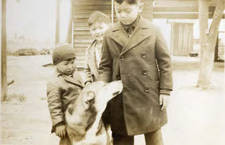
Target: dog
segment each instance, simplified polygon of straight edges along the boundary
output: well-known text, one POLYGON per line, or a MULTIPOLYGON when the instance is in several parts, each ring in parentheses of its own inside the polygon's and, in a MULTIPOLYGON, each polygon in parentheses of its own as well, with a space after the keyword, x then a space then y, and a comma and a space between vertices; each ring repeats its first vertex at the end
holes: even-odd
POLYGON ((121 81, 113 81, 115 82, 107 83, 99 82, 95 82, 85 87, 81 92, 79 96, 74 102, 69 105, 66 111, 65 115, 67 127, 67 133, 70 141, 72 145, 110 145, 112 144, 112 140, 111 136, 108 132, 110 129, 106 127, 103 123, 101 118, 104 111, 106 107, 108 101, 122 92, 123 86, 121 81))

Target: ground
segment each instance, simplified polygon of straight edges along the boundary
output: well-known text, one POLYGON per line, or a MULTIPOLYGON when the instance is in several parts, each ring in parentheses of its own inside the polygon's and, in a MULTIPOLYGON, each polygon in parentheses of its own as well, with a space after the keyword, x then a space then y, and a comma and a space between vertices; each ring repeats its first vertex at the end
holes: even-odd
MULTIPOLYGON (((223 64, 216 64, 213 72, 212 81, 212 87, 206 91, 195 87, 197 81, 199 68, 198 59, 186 57, 173 57, 173 64, 174 90, 170 97, 170 103, 168 109, 168 124, 163 127, 163 136, 165 145, 225 145, 225 118, 224 113, 225 109, 224 82, 224 69, 223 64)), ((8 91, 9 97, 8 101, 1 104, 1 132, 0 145, 58 145, 58 139, 55 135, 50 133, 51 127, 51 123, 46 98, 46 83, 53 72, 53 67, 42 67, 43 64, 50 63, 51 57, 49 56, 36 56, 14 57, 9 56, 8 59, 8 80, 15 80, 15 83, 9 86, 8 91)), ((135 145, 144 145, 144 136, 135 136, 135 145)))

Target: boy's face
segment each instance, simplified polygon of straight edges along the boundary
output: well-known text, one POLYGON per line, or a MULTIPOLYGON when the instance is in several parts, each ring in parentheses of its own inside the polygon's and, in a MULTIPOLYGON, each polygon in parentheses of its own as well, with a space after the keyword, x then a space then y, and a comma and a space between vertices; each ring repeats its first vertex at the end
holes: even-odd
POLYGON ((135 4, 130 4, 125 1, 120 4, 116 2, 115 3, 115 9, 116 15, 118 19, 122 24, 127 25, 128 25, 134 22, 138 16, 141 13, 142 9, 142 5, 144 4, 139 1, 135 4))
POLYGON ((56 67, 57 67, 57 71, 60 73, 67 75, 72 75, 73 74, 75 70, 75 66, 74 61, 76 59, 72 58, 67 60, 62 61, 59 63, 58 63, 56 67))
POLYGON ((95 22, 97 23, 93 23, 90 27, 90 32, 93 38, 98 41, 102 41, 103 39, 104 34, 108 27, 108 24, 107 24, 103 22, 95 22))

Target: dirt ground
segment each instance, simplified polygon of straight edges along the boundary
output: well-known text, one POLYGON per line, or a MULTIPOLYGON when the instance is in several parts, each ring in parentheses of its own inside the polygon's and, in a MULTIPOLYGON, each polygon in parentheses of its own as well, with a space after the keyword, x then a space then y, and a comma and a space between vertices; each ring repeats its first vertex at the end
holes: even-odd
MULTIPOLYGON (((223 64, 216 64, 213 72, 212 81, 212 87, 206 91, 195 87, 198 76, 198 70, 199 68, 198 59, 195 58, 173 57, 174 70, 173 74, 174 80, 174 90, 170 97, 170 103, 168 109, 168 124, 163 127, 163 136, 165 145, 225 145, 225 118, 224 113, 225 109, 224 76, 224 69, 223 64)), ((50 133, 51 127, 51 123, 46 100, 46 83, 53 72, 53 67, 42 67, 42 65, 51 62, 51 56, 37 56, 15 57, 10 56, 8 59, 8 80, 15 80, 15 83, 8 87, 9 100, 1 104, 1 132, 0 145, 58 145, 58 139, 55 135, 50 133)), ((135 137, 135 145, 144 145, 144 137, 140 135, 135 137)))

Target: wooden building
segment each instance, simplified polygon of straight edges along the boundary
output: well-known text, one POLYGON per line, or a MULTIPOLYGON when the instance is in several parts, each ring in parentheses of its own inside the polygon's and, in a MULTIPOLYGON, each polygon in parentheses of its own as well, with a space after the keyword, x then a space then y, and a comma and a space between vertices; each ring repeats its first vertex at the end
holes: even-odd
MULTIPOLYGON (((72 0, 73 30, 73 45, 78 55, 77 65, 80 67, 85 67, 85 53, 86 49, 90 44, 92 40, 88 28, 87 21, 89 16, 93 11, 98 10, 103 12, 112 18, 112 22, 116 22, 114 13, 113 4, 114 0, 72 0)), ((150 20, 154 18, 161 19, 198 19, 199 11, 198 0, 145 0, 144 10, 142 16, 150 20)), ((175 55, 186 55, 192 50, 193 46, 193 25, 188 23, 173 23, 171 31, 172 35, 171 44, 171 51, 175 55), (176 44, 177 40, 180 42, 176 44)), ((209 18, 213 17, 213 13, 215 8, 215 0, 208 0, 209 4, 208 13, 209 18)))
MULTIPOLYGON (((77 66, 80 67, 85 67, 85 54, 86 50, 92 41, 93 41, 90 35, 87 22, 89 17, 92 12, 97 10, 102 12, 106 14, 111 18, 112 22, 116 21, 115 17, 115 13, 113 9, 113 0, 73 0, 72 6, 73 20, 73 46, 75 49, 78 56, 77 62, 77 66)), ((151 15, 152 7, 152 1, 150 0, 146 2, 144 9, 143 15, 145 18, 152 19, 152 13, 151 15)))

